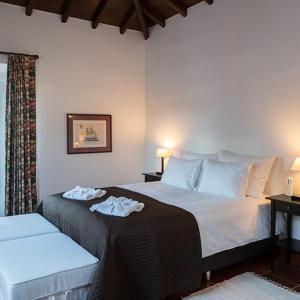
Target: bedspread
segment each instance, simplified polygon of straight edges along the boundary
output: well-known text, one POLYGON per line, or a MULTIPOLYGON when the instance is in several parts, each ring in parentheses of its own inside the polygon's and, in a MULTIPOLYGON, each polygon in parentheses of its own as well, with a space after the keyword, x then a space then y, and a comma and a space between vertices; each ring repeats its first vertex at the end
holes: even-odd
POLYGON ((139 193, 116 187, 108 187, 106 196, 89 201, 77 201, 64 199, 61 194, 50 196, 42 201, 37 211, 75 241, 100 260, 87 300, 159 300, 179 292, 196 290, 200 288, 202 271, 201 266, 202 255, 201 248, 201 241, 197 222, 191 213, 181 208, 158 201, 148 196, 139 193), (142 212, 134 213, 125 218, 104 215, 98 212, 89 212, 89 206, 103 201, 110 196, 123 196, 144 203, 145 207, 142 212))

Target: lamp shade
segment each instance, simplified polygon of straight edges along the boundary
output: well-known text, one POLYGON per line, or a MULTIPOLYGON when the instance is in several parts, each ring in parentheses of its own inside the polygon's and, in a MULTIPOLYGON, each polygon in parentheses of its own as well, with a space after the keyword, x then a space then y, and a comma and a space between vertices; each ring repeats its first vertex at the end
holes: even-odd
POLYGON ((167 158, 169 155, 169 150, 165 148, 158 148, 156 152, 156 157, 165 158, 167 158))
POLYGON ((300 157, 297 157, 294 161, 291 168, 292 171, 298 171, 299 173, 300 169, 300 157))

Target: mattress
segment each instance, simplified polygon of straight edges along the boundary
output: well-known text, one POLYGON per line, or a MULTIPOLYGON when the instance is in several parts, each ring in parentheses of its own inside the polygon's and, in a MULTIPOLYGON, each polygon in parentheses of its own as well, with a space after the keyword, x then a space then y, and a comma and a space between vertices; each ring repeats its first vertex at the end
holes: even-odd
MULTIPOLYGON (((214 254, 220 252, 270 237, 270 201, 263 199, 258 199, 247 197, 243 200, 220 197, 182 189, 169 186, 159 182, 152 182, 148 183, 141 183, 125 185, 120 186, 120 187, 147 195, 162 202, 180 207, 192 213, 197 221, 200 231, 202 246, 202 256, 206 257, 214 254)), ((284 218, 279 214, 277 226, 277 235, 284 232, 284 218)))
POLYGON ((61 233, 53 233, 49 234, 2 242, 0 249, 0 300, 28 300, 44 298, 53 295, 58 295, 64 292, 73 290, 87 286, 91 284, 96 267, 98 263, 98 259, 93 256, 72 240, 72 239, 61 233))
POLYGON ((59 230, 53 225, 40 215, 38 214, 28 214, 26 215, 22 215, 6 217, 0 217, 0 242, 22 238, 33 236, 41 235, 51 233, 59 232, 59 230))

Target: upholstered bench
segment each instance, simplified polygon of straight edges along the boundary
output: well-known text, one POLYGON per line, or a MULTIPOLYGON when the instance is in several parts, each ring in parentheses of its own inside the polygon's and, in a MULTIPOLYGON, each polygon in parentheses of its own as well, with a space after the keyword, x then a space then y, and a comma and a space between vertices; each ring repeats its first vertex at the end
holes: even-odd
POLYGON ((59 232, 59 230, 53 225, 40 215, 38 214, 28 214, 26 215, 22 215, 7 217, 0 217, 0 242, 5 241, 17 239, 27 237, 41 235, 51 233, 59 232))
POLYGON ((98 259, 93 256, 67 236, 61 233, 53 233, 26 238, 0 242, 0 300, 6 300, 59 299, 85 299, 96 268, 98 264, 98 259))

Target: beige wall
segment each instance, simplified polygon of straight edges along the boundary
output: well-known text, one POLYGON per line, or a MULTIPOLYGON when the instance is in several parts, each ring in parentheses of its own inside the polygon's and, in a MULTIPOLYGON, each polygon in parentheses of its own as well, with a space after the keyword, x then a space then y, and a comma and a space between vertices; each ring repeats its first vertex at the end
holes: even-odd
POLYGON ((222 148, 243 153, 265 155, 274 154, 285 159, 278 162, 276 167, 281 174, 274 183, 271 190, 277 192, 283 191, 291 157, 300 155, 300 37, 299 33, 300 23, 300 0, 216 0, 213 6, 208 6, 204 2, 190 9, 187 18, 176 16, 169 20, 165 30, 156 26, 146 46, 146 166, 148 170, 159 168, 159 160, 155 158, 155 148, 171 141, 177 147, 195 151, 213 153, 222 148))
POLYGON ((41 197, 57 192, 63 191, 76 185, 91 186, 105 186, 132 182, 142 180, 141 174, 144 163, 145 81, 145 44, 140 34, 130 31, 121 37, 117 28, 103 25, 99 26, 98 30, 93 30, 88 22, 70 18, 67 24, 61 23, 58 15, 35 11, 31 17, 26 16, 23 9, 16 6, 0 4, 0 50, 5 51, 12 51, 39 54, 37 86, 38 93, 37 102, 38 119, 37 123, 38 137, 38 164, 40 193, 41 197), (66 113, 105 113, 112 114, 113 142, 113 152, 102 154, 66 155, 66 113))

